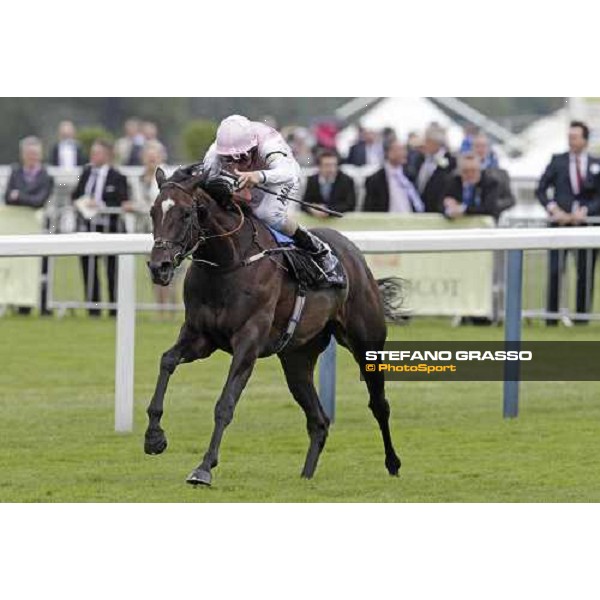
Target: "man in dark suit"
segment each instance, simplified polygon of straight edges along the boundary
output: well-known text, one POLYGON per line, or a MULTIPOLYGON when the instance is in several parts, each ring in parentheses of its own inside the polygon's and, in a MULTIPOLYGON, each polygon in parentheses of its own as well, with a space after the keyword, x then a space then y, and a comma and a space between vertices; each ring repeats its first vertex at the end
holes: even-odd
POLYGON ((515 204, 514 198, 504 183, 494 170, 482 170, 479 157, 472 153, 466 153, 461 156, 459 162, 459 173, 454 175, 449 178, 443 201, 444 213, 449 219, 454 219, 464 215, 491 215, 497 222, 501 213, 515 204))
POLYGON ((415 166, 416 176, 414 182, 424 203, 426 212, 443 212, 443 200, 448 178, 454 171, 456 167, 456 160, 446 148, 446 135, 444 130, 436 125, 431 125, 425 130, 424 153, 415 166))
MULTIPOLYGON (((90 150, 90 164, 84 168, 72 196, 73 200, 85 199, 86 205, 90 208, 99 210, 99 214, 89 219, 81 218, 84 230, 115 233, 120 230, 120 218, 118 214, 102 215, 103 208, 119 208, 128 198, 128 191, 126 178, 119 172, 111 166, 112 154, 112 144, 103 140, 96 140, 90 150)), ((98 256, 89 256, 81 259, 86 302, 100 303, 100 296, 98 272, 98 256)), ((116 301, 116 256, 106 256, 109 300, 112 304, 116 301)), ((99 316, 102 311, 95 309, 89 309, 90 316, 99 316)), ((115 315, 117 311, 111 310, 111 316, 115 315)))
MULTIPOLYGON (((12 168, 5 193, 5 201, 7 205, 18 206, 25 206, 35 209, 43 208, 53 191, 54 181, 42 163, 42 155, 43 151, 41 141, 37 138, 32 136, 23 139, 20 143, 21 164, 12 168)), ((43 316, 51 314, 47 307, 47 286, 48 258, 43 256, 42 261, 41 310, 43 316)), ((19 314, 29 314, 32 310, 28 307, 18 307, 19 314)))
MULTIPOLYGON (((356 204, 356 194, 353 179, 339 170, 339 160, 337 154, 330 150, 323 150, 318 156, 318 173, 307 178, 304 201, 330 208, 339 212, 345 212, 354 211, 356 204)), ((327 217, 325 213, 303 206, 303 210, 314 216, 327 217)))
POLYGON ((407 162, 404 170, 406 174, 414 184, 416 180, 418 172, 423 160, 423 139, 418 133, 413 131, 408 134, 407 141, 407 162))
MULTIPOLYGON (((553 227, 566 226, 585 226, 586 217, 600 216, 600 160, 588 154, 589 129, 584 122, 574 121, 570 125, 568 137, 569 152, 554 155, 541 178, 536 189, 536 196, 548 213, 553 227), (552 199, 548 193, 551 188, 554 192, 552 199)), ((576 250, 577 260, 577 280, 576 309, 578 313, 588 313, 591 305, 594 281, 594 272, 597 250, 576 250)), ((548 312, 556 313, 558 309, 560 282, 566 261, 566 251, 552 250, 549 254, 548 312)), ((556 319, 552 318, 547 320, 547 325, 557 325, 556 319)), ((584 323, 588 322, 579 320, 575 323, 584 323)))
POLYGON ((366 193, 363 211, 370 212, 417 213, 423 212, 425 207, 416 189, 404 171, 407 161, 407 147, 396 140, 388 146, 386 153, 386 161, 384 167, 379 171, 367 178, 365 183, 366 193))
POLYGON ((384 154, 383 143, 379 140, 376 132, 368 129, 361 129, 359 133, 359 141, 350 148, 346 163, 356 166, 375 165, 382 165, 384 158, 384 154))
POLYGON ((84 153, 80 144, 76 138, 76 130, 74 124, 70 121, 63 121, 59 124, 58 133, 59 140, 53 147, 51 153, 50 161, 52 165, 67 168, 72 168, 83 165, 85 161, 84 153))

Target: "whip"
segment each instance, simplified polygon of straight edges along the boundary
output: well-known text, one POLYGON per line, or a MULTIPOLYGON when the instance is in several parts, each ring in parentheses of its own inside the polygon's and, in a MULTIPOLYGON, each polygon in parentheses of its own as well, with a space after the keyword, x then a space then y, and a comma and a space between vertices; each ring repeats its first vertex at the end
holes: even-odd
MULTIPOLYGON (((329 215, 341 218, 344 214, 320 205, 313 204, 302 200, 284 195, 280 195, 266 188, 256 184, 254 187, 259 190, 270 195, 279 196, 282 198, 325 213, 329 215)), ((237 182, 239 178, 235 175, 222 169, 220 175, 231 179, 237 182)))

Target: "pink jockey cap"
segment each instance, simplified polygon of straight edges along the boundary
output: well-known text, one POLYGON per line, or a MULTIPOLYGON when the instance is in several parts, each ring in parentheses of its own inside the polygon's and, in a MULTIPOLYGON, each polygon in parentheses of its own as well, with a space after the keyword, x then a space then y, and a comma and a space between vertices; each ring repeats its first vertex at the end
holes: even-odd
POLYGON ((216 154, 238 157, 243 154, 248 152, 258 144, 258 137, 253 123, 243 116, 239 115, 231 115, 222 121, 217 131, 216 140, 216 154))

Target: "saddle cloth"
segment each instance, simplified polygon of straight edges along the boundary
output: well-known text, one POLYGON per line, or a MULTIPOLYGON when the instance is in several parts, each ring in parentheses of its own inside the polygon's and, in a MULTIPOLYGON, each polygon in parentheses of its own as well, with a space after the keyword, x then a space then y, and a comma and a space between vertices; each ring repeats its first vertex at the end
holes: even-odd
POLYGON ((323 289, 333 287, 346 287, 347 283, 346 276, 340 260, 336 268, 336 275, 339 275, 343 283, 339 283, 333 284, 329 282, 319 266, 315 261, 311 254, 296 247, 293 241, 290 237, 267 226, 278 246, 287 250, 281 252, 289 269, 289 273, 298 283, 303 288, 307 290, 323 289))

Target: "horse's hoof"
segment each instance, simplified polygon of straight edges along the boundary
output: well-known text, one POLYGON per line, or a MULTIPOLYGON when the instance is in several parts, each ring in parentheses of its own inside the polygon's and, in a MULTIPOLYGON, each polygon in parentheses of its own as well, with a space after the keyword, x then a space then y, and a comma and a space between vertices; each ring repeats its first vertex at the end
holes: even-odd
POLYGON ((399 472, 401 465, 400 459, 396 456, 386 459, 385 464, 389 474, 392 476, 399 476, 399 472))
POLYGON ((150 434, 146 434, 144 446, 144 452, 149 455, 158 455, 162 453, 166 450, 167 446, 167 440, 165 435, 163 431, 158 432, 154 432, 150 434))
POLYGON ((308 471, 305 469, 302 470, 300 477, 303 479, 310 480, 312 479, 314 475, 314 471, 308 471))
POLYGON ((210 486, 212 479, 211 473, 207 471, 199 469, 195 469, 187 478, 186 481, 188 484, 196 486, 201 485, 210 486))

